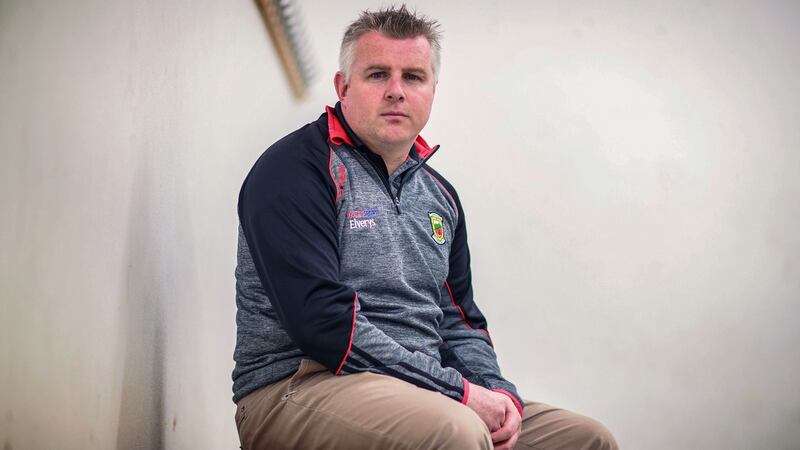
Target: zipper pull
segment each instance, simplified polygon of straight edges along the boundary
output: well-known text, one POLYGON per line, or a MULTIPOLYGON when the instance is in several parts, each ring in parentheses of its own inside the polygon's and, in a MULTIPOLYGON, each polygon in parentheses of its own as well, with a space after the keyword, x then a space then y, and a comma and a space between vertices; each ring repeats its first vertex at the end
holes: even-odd
POLYGON ((398 197, 395 197, 394 199, 394 203, 398 214, 401 214, 400 205, 400 201, 398 197))

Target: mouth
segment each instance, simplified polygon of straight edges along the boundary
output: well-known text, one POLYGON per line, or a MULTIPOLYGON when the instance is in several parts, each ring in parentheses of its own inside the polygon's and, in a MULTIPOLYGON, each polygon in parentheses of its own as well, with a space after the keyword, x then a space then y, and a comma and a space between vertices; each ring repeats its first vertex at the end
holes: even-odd
POLYGON ((393 118, 408 117, 408 115, 400 112, 389 112, 385 113, 382 113, 381 116, 386 117, 393 118))

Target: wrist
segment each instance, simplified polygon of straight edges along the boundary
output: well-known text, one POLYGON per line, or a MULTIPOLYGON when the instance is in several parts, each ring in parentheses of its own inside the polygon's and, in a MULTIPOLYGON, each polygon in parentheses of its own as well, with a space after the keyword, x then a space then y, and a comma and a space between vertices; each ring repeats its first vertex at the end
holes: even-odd
POLYGON ((514 395, 507 391, 502 389, 492 389, 493 392, 495 392, 503 394, 510 398, 521 417, 523 416, 523 407, 519 401, 514 395))

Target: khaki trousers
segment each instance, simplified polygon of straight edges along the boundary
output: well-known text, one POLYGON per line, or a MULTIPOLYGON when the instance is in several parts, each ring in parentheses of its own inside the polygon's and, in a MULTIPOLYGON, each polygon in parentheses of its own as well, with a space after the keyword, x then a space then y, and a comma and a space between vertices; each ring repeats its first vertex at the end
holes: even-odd
MULTIPOLYGON (((477 414, 464 405, 438 393, 422 389, 393 377, 365 372, 344 376, 335 376, 319 363, 306 358, 295 374, 280 381, 256 390, 239 401, 235 418, 243 450, 290 449, 308 450, 323 449, 369 449, 380 450, 443 449, 464 450, 493 448, 489 430, 477 414)), ((590 418, 540 403, 525 402, 522 431, 514 450, 601 450, 618 448, 613 436, 602 424, 590 418)))

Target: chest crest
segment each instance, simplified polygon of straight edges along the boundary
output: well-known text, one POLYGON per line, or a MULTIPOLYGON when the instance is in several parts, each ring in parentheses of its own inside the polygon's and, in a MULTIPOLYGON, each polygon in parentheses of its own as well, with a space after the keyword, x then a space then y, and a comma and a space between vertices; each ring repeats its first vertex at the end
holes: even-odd
POLYGON ((440 245, 444 244, 446 240, 444 222, 444 220, 442 216, 434 212, 429 212, 428 215, 429 216, 432 233, 431 236, 436 243, 440 245))

